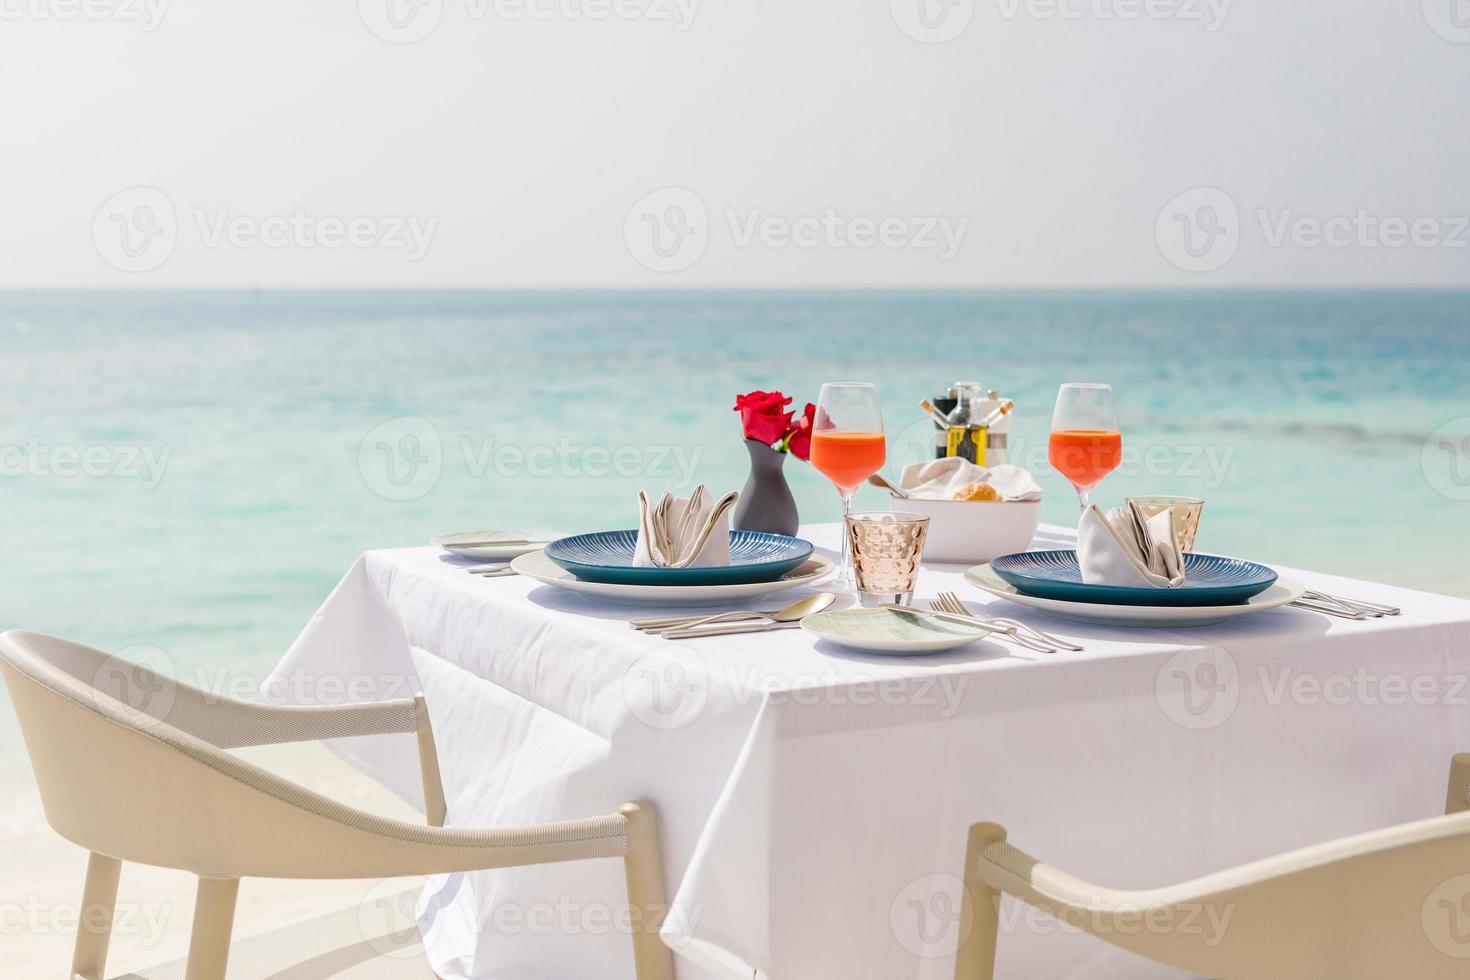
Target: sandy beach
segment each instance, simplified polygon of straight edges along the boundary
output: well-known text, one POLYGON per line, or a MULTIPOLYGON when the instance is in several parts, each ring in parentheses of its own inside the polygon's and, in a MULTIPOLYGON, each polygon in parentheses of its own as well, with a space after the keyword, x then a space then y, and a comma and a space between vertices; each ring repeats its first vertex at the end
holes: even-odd
MULTIPOLYGON (((87 852, 56 835, 46 825, 31 773, 23 764, 7 766, 2 776, 12 803, 5 826, 3 887, 0 891, 0 977, 13 978, 60 976, 70 962, 87 860, 87 852)), ((115 928, 108 963, 109 977, 186 955, 194 901, 195 878, 185 872, 126 864, 122 875, 115 928)), ((246 938, 357 904, 377 882, 268 880, 256 878, 242 882, 235 931, 237 938, 246 938)), ((404 803, 339 760, 319 743, 241 750, 238 755, 314 790, 382 815, 417 822, 423 818, 404 803)), ((417 883, 407 878, 401 883, 406 891, 417 883)))

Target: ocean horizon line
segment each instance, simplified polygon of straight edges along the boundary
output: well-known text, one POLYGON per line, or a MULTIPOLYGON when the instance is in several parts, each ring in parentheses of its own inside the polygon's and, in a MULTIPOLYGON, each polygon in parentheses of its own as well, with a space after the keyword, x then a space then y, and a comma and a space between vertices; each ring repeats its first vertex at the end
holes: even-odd
POLYGON ((965 297, 988 296, 1147 296, 1181 296, 1390 295, 1470 296, 1470 287, 1438 284, 1395 284, 1345 285, 1325 284, 1248 284, 1201 287, 1147 284, 1091 285, 949 286, 905 285, 746 285, 668 286, 554 285, 530 287, 471 285, 347 285, 325 286, 267 285, 252 286, 226 285, 159 286, 79 285, 0 286, 0 296, 29 295, 243 295, 268 294, 304 295, 363 294, 406 295, 509 295, 542 296, 558 294, 653 296, 706 295, 887 295, 902 296, 931 295, 965 297))

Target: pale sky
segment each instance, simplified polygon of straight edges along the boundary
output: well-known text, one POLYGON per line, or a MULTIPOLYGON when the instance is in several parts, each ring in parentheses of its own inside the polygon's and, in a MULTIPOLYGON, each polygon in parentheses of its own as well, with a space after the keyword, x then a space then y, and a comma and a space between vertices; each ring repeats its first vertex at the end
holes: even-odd
POLYGON ((0 0, 0 287, 340 286, 467 287, 940 286, 944 287, 1350 285, 1470 286, 1470 2, 1462 0, 490 0, 0 0))

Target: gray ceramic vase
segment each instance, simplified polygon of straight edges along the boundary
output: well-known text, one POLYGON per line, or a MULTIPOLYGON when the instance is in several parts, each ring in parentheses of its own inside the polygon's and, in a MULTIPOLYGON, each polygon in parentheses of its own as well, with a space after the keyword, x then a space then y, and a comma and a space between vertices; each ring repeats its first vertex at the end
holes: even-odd
POLYGON ((788 455, 754 440, 746 439, 745 443, 750 457, 750 474, 740 494, 733 518, 733 529, 776 533, 795 536, 798 528, 799 519, 795 501, 785 477, 783 467, 788 455))

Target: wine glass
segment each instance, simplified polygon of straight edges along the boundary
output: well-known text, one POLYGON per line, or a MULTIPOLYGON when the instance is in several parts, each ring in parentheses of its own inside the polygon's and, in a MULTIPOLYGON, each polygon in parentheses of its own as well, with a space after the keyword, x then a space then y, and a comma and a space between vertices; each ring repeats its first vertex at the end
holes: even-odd
POLYGON ((1112 386, 1104 384, 1068 383, 1061 386, 1055 406, 1049 442, 1049 460, 1054 468, 1069 479, 1078 494, 1082 511, 1087 509, 1093 488, 1120 463, 1122 442, 1112 386))
POLYGON ((830 382, 822 385, 816 405, 809 463, 833 482, 841 496, 843 507, 843 530, 841 571, 835 586, 839 591, 852 591, 855 587, 852 569, 846 518, 851 508, 851 499, 859 486, 882 467, 886 458, 886 446, 877 390, 873 384, 860 382, 830 382))

